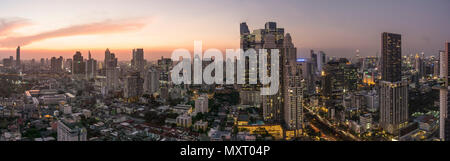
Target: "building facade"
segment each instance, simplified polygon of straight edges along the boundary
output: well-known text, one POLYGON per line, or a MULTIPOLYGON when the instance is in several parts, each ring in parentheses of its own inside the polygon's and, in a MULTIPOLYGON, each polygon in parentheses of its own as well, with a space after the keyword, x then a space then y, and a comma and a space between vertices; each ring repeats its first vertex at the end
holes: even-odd
POLYGON ((70 123, 60 120, 59 120, 57 124, 57 141, 87 141, 87 130, 83 127, 78 126, 74 123, 70 123))
POLYGON ((380 115, 380 119, 379 123, 384 130, 392 134, 397 133, 401 128, 405 127, 408 123, 408 107, 409 109, 408 100, 408 81, 402 81, 402 74, 401 69, 402 61, 401 54, 402 56, 401 43, 401 35, 397 34, 389 33, 382 33, 382 44, 381 69, 382 80, 379 84, 380 115))

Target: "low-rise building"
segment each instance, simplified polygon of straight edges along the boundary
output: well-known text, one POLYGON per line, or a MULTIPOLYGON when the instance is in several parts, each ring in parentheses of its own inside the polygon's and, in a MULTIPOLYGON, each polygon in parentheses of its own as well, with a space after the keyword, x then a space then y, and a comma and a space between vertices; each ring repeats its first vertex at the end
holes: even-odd
POLYGON ((186 128, 191 127, 192 123, 192 119, 190 115, 186 114, 182 115, 181 115, 176 118, 176 120, 177 126, 184 127, 186 128))

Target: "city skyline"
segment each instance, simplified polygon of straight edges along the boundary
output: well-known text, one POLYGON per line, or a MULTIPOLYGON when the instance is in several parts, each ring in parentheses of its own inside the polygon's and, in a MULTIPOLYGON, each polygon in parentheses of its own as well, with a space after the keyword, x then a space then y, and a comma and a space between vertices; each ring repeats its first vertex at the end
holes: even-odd
POLYGON ((446 21, 449 1, 435 0, 433 5, 415 0, 390 2, 383 0, 376 2, 350 0, 334 1, 284 1, 248 0, 204 3, 196 0, 162 2, 133 0, 125 2, 100 0, 93 3, 81 0, 77 3, 43 0, 32 7, 24 1, 15 2, 5 1, 0 8, 0 28, 0 95, 0 141, 450 141, 449 92, 450 23, 446 21))
POLYGON ((139 1, 132 1, 125 4, 118 1, 74 2, 60 2, 40 1, 43 3, 33 4, 23 1, 5 1, 0 8, 0 41, 0 59, 15 55, 16 46, 21 46, 21 60, 47 58, 61 55, 65 58, 71 57, 76 51, 80 50, 85 58, 90 50, 93 58, 102 61, 105 49, 109 48, 117 54, 119 61, 130 60, 133 48, 145 48, 145 59, 154 60, 162 56, 169 57, 173 50, 179 48, 192 49, 194 40, 203 40, 203 49, 216 48, 223 50, 227 48, 239 48, 239 29, 234 27, 245 21, 251 26, 261 26, 267 21, 275 21, 292 33, 293 40, 300 57, 309 57, 309 49, 322 50, 329 56, 338 56, 353 57, 359 48, 361 56, 375 56, 380 54, 379 33, 384 32, 392 32, 402 34, 403 38, 403 56, 424 51, 426 56, 437 55, 442 48, 442 42, 449 41, 450 31, 444 30, 450 27, 450 22, 444 21, 449 12, 447 8, 450 2, 442 0, 436 0, 432 3, 414 0, 407 3, 400 1, 387 1, 379 2, 346 0, 337 2, 331 1, 285 1, 281 3, 270 1, 260 1, 256 4, 252 1, 232 1, 208 3, 200 3, 200 1, 173 1, 169 2, 139 1), (25 10, 28 12, 13 12, 16 10, 25 10), (271 12, 260 12, 266 10, 271 12))

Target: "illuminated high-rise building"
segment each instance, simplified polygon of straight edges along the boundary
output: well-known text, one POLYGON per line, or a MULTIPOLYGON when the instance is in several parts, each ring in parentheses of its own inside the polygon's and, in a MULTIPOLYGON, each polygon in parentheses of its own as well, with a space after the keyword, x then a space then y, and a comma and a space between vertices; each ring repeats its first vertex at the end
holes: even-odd
MULTIPOLYGON (((283 47, 284 33, 284 28, 277 28, 277 24, 274 22, 267 22, 264 29, 257 29, 250 33, 249 32, 247 24, 245 22, 241 24, 241 39, 240 44, 241 48, 245 51, 252 49, 256 50, 258 56, 259 49, 267 49, 268 53, 272 49, 280 49, 283 47)), ((240 91, 241 103, 245 105, 260 106, 265 104, 261 102, 263 98, 262 99, 260 92, 260 88, 263 86, 259 83, 255 84, 250 84, 250 82, 258 82, 258 80, 253 80, 250 76, 251 72, 249 58, 245 56, 245 69, 243 77, 245 82, 245 84, 239 86, 240 91)), ((264 113, 265 120, 274 120, 271 118, 278 118, 275 120, 280 120, 281 109, 277 108, 272 108, 270 113, 267 107, 264 113)), ((275 107, 280 103, 274 103, 275 107)), ((269 102, 270 100, 265 99, 269 102)))
POLYGON ((323 51, 319 51, 317 58, 317 70, 318 74, 321 74, 323 70, 323 68, 327 62, 326 55, 323 51))
POLYGON ((402 128, 406 126, 408 122, 408 81, 402 81, 401 64, 402 56, 401 49, 401 35, 397 34, 389 33, 382 33, 382 48, 381 69, 382 81, 380 81, 380 119, 379 123, 384 130, 392 134, 396 133, 402 128))
POLYGON ((396 82, 401 81, 401 62, 402 58, 401 57, 402 52, 401 43, 402 45, 401 39, 401 35, 397 34, 389 33, 383 33, 382 36, 382 45, 381 66, 382 80, 392 82, 396 82))
POLYGON ((284 103, 283 116, 284 122, 287 129, 294 131, 294 135, 296 136, 300 135, 300 131, 303 127, 303 101, 304 83, 305 83, 303 75, 303 66, 304 64, 302 60, 298 61, 296 58, 296 49, 292 43, 290 35, 286 34, 283 47, 284 59, 282 64, 283 68, 283 77, 282 91, 279 91, 282 93, 284 103))
MULTIPOLYGON (((266 49, 269 58, 272 56, 271 49, 279 49, 279 68, 278 66, 279 82, 280 88, 276 94, 272 95, 261 95, 261 88, 264 87, 268 88, 268 85, 262 85, 259 80, 254 80, 250 77, 252 69, 250 69, 250 61, 249 57, 245 57, 245 69, 243 77, 244 77, 245 84, 239 86, 240 92, 241 103, 245 105, 260 106, 262 109, 264 121, 268 123, 284 124, 288 126, 289 129, 301 129, 302 116, 296 114, 301 114, 302 110, 301 104, 303 93, 303 86, 299 83, 303 80, 302 73, 296 71, 301 70, 296 61, 297 59, 297 50, 294 46, 290 35, 285 33, 284 28, 278 28, 276 22, 266 22, 264 29, 256 29, 251 33, 247 32, 247 27, 245 23, 241 23, 241 47, 245 52, 253 48, 256 52, 258 60, 260 56, 259 49, 266 49), (257 84, 250 84, 250 82, 257 82, 257 84), (290 98, 286 103, 286 98, 290 98), (294 92, 287 93, 292 90, 294 92)), ((267 64, 268 74, 274 68, 271 63, 267 64)), ((258 66, 262 64, 257 64, 258 66)))
POLYGON ((440 78, 443 79, 444 83, 442 86, 440 90, 440 139, 446 141, 450 141, 450 120, 448 116, 450 115, 449 108, 450 103, 448 98, 450 93, 449 90, 450 90, 449 81, 450 74, 449 71, 450 71, 449 64, 450 48, 450 44, 448 41, 445 45, 445 51, 440 53, 440 69, 441 67, 440 74, 440 78))

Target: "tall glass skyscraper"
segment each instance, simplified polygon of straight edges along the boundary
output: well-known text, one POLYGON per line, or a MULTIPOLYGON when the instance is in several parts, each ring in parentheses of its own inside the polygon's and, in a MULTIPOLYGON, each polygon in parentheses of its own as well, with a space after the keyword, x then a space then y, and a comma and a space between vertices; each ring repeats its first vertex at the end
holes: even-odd
POLYGON ((401 128, 407 126, 408 120, 408 81, 402 81, 401 62, 401 56, 402 52, 401 47, 401 35, 392 33, 382 33, 382 47, 381 70, 382 80, 380 83, 380 120, 379 122, 382 128, 389 133, 393 134, 397 134, 401 128))
POLYGON ((382 33, 382 47, 381 66, 382 80, 385 81, 394 82, 401 81, 401 58, 402 50, 401 46, 402 44, 401 39, 401 35, 392 33, 388 33, 384 32, 386 33, 382 33))

